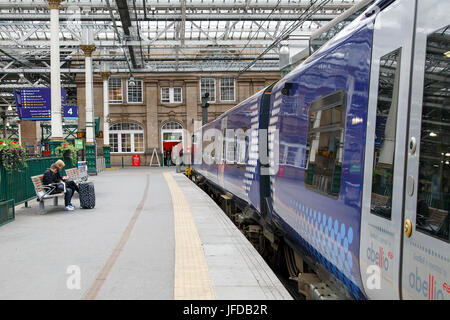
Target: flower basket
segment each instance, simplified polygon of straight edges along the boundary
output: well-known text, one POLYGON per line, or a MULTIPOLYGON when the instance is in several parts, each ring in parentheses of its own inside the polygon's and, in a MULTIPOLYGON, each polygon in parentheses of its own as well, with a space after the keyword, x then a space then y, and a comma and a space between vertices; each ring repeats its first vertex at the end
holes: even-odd
POLYGON ((73 165, 76 165, 77 161, 77 153, 74 146, 72 144, 65 142, 59 146, 55 149, 55 151, 58 156, 62 156, 65 159, 70 159, 73 165))
POLYGON ((14 170, 19 170, 22 166, 22 168, 27 166, 26 161, 26 150, 16 141, 9 139, 0 139, 0 162, 7 172, 10 172, 14 170))

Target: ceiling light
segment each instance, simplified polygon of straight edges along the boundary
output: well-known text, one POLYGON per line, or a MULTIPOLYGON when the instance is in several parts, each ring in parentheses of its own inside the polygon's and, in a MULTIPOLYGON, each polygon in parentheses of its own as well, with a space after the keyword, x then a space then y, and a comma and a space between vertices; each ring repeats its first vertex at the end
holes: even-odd
POLYGON ((8 105, 8 111, 12 111, 12 106, 10 105, 8 105))
POLYGON ((436 133, 432 132, 430 132, 429 136, 431 137, 435 137, 438 135, 436 133))
POLYGON ((448 51, 444 53, 444 55, 446 58, 450 58, 450 51, 448 51))
POLYGON ((450 157, 450 153, 446 153, 445 155, 446 157, 450 157))

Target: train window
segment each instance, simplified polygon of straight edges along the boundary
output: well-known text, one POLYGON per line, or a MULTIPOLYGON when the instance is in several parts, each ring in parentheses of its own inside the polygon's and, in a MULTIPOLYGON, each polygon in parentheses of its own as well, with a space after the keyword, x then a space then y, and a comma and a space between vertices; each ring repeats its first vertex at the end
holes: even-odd
POLYGON ((309 113, 308 148, 308 160, 305 181, 306 185, 320 192, 336 197, 339 195, 341 180, 342 159, 345 118, 345 90, 340 90, 312 102, 309 113))
POLYGON ((246 132, 242 129, 241 128, 236 130, 236 158, 237 164, 245 164, 246 152, 246 136, 247 138, 246 132))
POLYGON ((226 155, 227 131, 227 120, 228 118, 226 116, 221 119, 221 128, 222 128, 219 142, 220 146, 220 152, 221 154, 219 159, 220 161, 219 163, 221 164, 225 163, 226 159, 226 155))
POLYGON ((449 106, 450 90, 449 82, 450 76, 450 25, 435 32, 428 36, 425 63, 425 74, 422 111, 419 168, 419 176, 416 223, 416 229, 449 242, 450 176, 450 110, 449 106))
POLYGON ((226 135, 225 139, 226 141, 226 163, 229 164, 234 164, 235 160, 235 134, 234 130, 230 129, 226 129, 226 135))
POLYGON ((372 177, 371 212, 384 218, 391 219, 392 211, 392 199, 394 168, 396 137, 397 110, 398 108, 398 95, 400 68, 401 49, 400 48, 380 58, 380 68, 378 86, 378 93, 376 119, 374 161, 372 177))

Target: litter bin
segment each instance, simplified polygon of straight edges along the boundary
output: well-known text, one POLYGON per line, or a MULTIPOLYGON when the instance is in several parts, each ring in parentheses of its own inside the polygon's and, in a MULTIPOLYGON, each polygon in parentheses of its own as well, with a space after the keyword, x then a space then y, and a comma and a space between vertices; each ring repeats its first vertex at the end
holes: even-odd
POLYGON ((132 158, 132 166, 140 166, 140 155, 133 155, 132 158))

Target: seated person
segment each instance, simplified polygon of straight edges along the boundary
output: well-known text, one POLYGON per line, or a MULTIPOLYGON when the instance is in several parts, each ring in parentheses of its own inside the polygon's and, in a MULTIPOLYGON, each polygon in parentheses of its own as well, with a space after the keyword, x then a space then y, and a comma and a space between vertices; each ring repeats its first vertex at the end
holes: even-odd
MULTIPOLYGON (((50 194, 60 193, 64 191, 63 179, 61 177, 59 173, 59 165, 55 163, 51 165, 50 169, 47 169, 43 177, 43 185, 52 185, 56 187, 50 194)), ((73 194, 73 189, 66 186, 65 201, 65 209, 68 211, 73 211, 74 207, 72 206, 71 201, 73 194)))
MULTIPOLYGON (((79 189, 77 184, 73 181, 69 181, 67 180, 68 178, 69 177, 65 176, 61 178, 66 184, 66 188, 68 187, 75 191, 79 193, 79 189)), ((65 165, 65 164, 62 160, 58 160, 54 163, 58 166, 58 175, 63 169, 65 165)))

